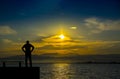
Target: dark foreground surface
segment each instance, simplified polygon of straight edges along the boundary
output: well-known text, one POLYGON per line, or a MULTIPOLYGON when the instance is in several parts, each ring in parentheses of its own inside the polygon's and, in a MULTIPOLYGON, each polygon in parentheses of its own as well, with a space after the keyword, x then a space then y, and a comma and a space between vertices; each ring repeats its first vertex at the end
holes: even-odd
POLYGON ((40 68, 38 67, 31 67, 25 68, 27 67, 20 67, 22 68, 18 67, 0 67, 0 79, 41 79, 39 78, 40 74, 40 68))

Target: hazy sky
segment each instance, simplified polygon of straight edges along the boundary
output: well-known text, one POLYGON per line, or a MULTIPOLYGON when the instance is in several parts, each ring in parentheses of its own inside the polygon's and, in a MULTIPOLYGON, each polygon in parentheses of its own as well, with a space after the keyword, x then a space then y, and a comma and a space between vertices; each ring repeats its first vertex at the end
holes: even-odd
POLYGON ((85 55, 92 54, 120 54, 120 1, 118 0, 0 0, 0 57, 15 55, 19 55, 24 54, 21 50, 21 46, 25 43, 26 40, 30 40, 30 41, 35 47, 33 54, 37 54, 37 55, 45 53, 51 53, 68 54, 72 53, 85 55), (59 35, 63 34, 66 38, 60 40, 59 35))

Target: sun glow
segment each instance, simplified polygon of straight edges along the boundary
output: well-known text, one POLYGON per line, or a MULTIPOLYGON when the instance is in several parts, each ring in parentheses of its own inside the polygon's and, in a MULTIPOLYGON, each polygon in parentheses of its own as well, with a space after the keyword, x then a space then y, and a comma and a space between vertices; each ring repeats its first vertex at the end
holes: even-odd
POLYGON ((64 39, 65 37, 62 33, 59 37, 60 39, 64 39))

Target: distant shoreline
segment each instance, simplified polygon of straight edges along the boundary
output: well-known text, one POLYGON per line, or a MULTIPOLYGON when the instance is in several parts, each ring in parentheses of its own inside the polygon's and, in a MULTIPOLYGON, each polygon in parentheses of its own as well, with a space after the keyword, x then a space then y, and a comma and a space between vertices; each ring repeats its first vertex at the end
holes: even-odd
POLYGON ((70 64, 120 64, 120 62, 91 62, 87 61, 89 62, 45 62, 33 63, 34 64, 54 64, 58 63, 67 64, 65 63, 70 64))

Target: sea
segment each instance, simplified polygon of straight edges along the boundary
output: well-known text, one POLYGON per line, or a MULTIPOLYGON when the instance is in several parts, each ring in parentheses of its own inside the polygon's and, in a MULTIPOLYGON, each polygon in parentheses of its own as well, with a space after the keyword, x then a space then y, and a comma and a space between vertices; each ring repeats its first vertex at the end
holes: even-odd
MULTIPOLYGON (((96 63, 92 64, 94 63, 90 64, 74 63, 33 63, 33 67, 40 67, 40 79, 120 79, 120 64, 94 64, 96 63)), ((6 66, 10 67, 18 66, 18 64, 16 65, 8 65, 6 66)), ((25 66, 23 65, 22 65, 23 67, 25 66)))
POLYGON ((44 63, 46 64, 36 64, 33 66, 39 66, 40 68, 40 79, 120 79, 120 64, 77 64, 61 63, 56 63, 50 64, 44 63))

